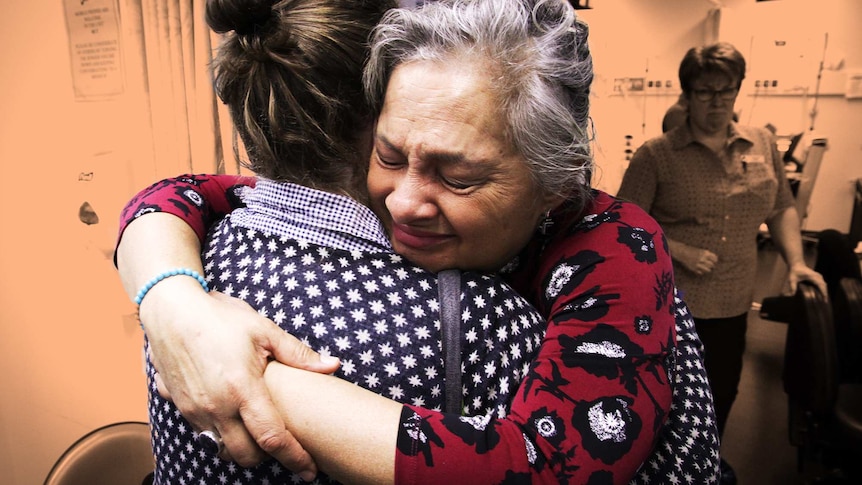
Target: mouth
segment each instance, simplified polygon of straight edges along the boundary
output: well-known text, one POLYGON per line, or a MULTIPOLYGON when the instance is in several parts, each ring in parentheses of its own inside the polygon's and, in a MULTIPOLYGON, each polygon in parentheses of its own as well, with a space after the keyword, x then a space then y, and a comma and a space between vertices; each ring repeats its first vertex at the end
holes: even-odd
POLYGON ((426 249, 450 240, 453 236, 424 231, 400 224, 392 223, 392 239, 399 244, 414 249, 426 249))

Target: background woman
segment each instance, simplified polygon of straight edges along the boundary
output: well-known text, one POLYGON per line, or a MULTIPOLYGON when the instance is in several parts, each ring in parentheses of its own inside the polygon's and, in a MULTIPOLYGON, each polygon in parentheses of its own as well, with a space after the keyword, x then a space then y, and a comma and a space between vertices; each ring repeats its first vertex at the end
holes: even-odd
MULTIPOLYGON (((826 286, 821 276, 806 266, 803 256, 799 218, 772 135, 767 129, 737 125, 733 120, 735 101, 745 74, 745 60, 735 47, 725 42, 690 49, 680 63, 679 77, 688 114, 687 121, 665 134, 648 141, 636 151, 624 176, 618 196, 636 203, 649 212, 667 232, 678 285, 693 313, 698 333, 704 342, 706 368, 714 395, 719 432, 723 433, 738 387, 741 374, 748 314, 753 297, 757 263, 756 239, 760 227, 764 222, 789 268, 788 285, 794 293, 798 281, 809 280, 826 292, 826 286)), ((725 482, 735 483, 730 467, 723 463, 725 482)))

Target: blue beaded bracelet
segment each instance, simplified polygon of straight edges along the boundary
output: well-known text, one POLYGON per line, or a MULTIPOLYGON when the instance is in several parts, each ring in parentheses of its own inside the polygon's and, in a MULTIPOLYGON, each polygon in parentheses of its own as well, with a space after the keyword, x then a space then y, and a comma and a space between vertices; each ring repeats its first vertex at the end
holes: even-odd
POLYGON ((146 295, 155 285, 163 280, 173 276, 181 275, 193 277, 200 283, 205 292, 209 292, 209 287, 204 277, 196 271, 185 268, 176 268, 161 273, 150 280, 141 288, 134 299, 134 303, 139 306, 146 295))

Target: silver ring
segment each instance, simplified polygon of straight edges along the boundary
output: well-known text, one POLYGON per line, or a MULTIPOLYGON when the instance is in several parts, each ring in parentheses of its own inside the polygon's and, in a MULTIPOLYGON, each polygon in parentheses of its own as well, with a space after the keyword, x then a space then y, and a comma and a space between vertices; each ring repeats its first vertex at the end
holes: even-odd
POLYGON ((210 430, 206 430, 199 433, 197 437, 197 441, 206 452, 213 455, 217 455, 221 453, 224 448, 224 443, 217 431, 210 430))

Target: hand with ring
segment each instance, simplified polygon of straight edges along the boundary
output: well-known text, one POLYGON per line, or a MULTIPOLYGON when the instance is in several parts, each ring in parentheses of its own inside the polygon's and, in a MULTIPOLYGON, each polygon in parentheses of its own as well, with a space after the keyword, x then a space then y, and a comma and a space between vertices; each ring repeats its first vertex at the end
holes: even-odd
POLYGON ((217 431, 210 430, 206 430, 199 433, 197 437, 197 441, 205 451, 211 455, 220 455, 224 448, 224 443, 217 431))
POLYGON ((183 283, 183 279, 175 278, 155 287, 141 305, 141 318, 147 332, 151 362, 157 370, 155 381, 161 397, 172 400, 195 429, 205 430, 196 439, 208 451, 246 467, 256 465, 270 456, 305 477, 314 477, 318 470, 313 459, 286 428, 273 403, 262 377, 268 361, 275 360, 296 367, 323 373, 333 373, 339 365, 337 359, 324 359, 243 302, 216 292, 206 293, 191 286, 196 293, 187 293, 167 283, 183 283), (209 299, 208 304, 200 303, 201 298, 209 299), (186 301, 181 305, 177 299, 186 301))

